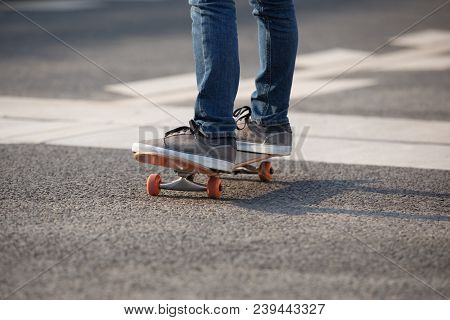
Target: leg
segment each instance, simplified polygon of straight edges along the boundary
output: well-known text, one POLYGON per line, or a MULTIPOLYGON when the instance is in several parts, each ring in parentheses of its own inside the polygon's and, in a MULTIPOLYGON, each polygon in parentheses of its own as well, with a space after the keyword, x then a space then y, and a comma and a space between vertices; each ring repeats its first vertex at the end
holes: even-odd
MULTIPOLYGON (((139 157, 143 157, 149 163, 178 169, 186 167, 190 173, 195 172, 204 172, 210 169, 219 172, 232 172, 234 165, 236 154, 235 122, 233 118, 233 107, 239 81, 239 67, 236 17, 234 0, 188 0, 191 7, 193 48, 196 70, 198 93, 196 102, 194 120, 189 121, 189 126, 182 126, 166 132, 163 138, 140 142, 133 144, 132 149, 139 157)), ((148 193, 156 195, 159 191, 159 187, 174 188, 180 187, 185 188, 198 189, 187 179, 182 179, 174 185, 160 185, 156 186, 158 178, 151 178, 148 184, 148 193)), ((218 197, 220 193, 220 180, 212 176, 209 180, 207 189, 209 197, 218 197)))
POLYGON ((198 92, 195 108, 195 115, 194 120, 200 125, 202 132, 211 137, 219 135, 234 136, 235 123, 232 116, 233 108, 239 82, 239 65, 237 31, 235 7, 234 0, 188 0, 191 7, 192 29, 193 46, 198 92))
POLYGON ((298 32, 294 5, 292 0, 250 0, 250 3, 253 8, 253 15, 257 18, 259 41, 260 69, 255 82, 256 86, 256 90, 252 95, 252 120, 258 124, 266 126, 284 124, 288 123, 287 117, 289 102, 298 44, 298 32))

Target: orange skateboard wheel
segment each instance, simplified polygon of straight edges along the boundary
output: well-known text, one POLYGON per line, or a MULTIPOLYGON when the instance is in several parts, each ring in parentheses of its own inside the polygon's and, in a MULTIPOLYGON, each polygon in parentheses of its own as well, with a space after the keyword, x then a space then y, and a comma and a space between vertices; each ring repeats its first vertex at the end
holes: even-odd
POLYGON ((270 162, 266 161, 265 161, 261 163, 258 169, 258 175, 261 181, 266 182, 268 182, 272 181, 273 168, 272 167, 270 162))
POLYGON ((208 180, 207 187, 207 191, 208 197, 215 199, 219 199, 222 193, 221 179, 218 177, 214 176, 210 176, 208 180))
POLYGON ((146 186, 147 192, 149 195, 156 196, 160 193, 160 188, 161 178, 159 174, 152 174, 148 177, 146 186))

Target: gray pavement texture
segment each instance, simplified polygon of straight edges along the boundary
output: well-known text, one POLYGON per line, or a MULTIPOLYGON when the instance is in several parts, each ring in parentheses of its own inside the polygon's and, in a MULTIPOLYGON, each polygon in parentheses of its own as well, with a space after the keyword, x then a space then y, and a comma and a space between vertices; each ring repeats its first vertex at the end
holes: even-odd
POLYGON ((280 162, 281 172, 272 183, 266 184, 246 176, 224 178, 224 198, 219 201, 206 198, 204 194, 163 192, 160 197, 149 197, 145 191, 145 175, 157 169, 135 162, 128 151, 42 145, 0 145, 0 297, 14 299, 108 298, 123 299, 219 298, 330 299, 438 299, 450 296, 450 172, 444 171, 313 163, 280 162))

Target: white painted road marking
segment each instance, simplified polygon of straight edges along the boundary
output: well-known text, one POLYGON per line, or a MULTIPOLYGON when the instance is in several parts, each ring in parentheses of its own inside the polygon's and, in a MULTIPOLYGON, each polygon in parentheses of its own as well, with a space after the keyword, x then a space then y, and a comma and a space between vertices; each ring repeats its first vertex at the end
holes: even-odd
MULTIPOLYGON (((404 35, 392 42, 392 46, 401 46, 402 48, 396 51, 372 56, 356 67, 348 73, 365 72, 414 71, 431 71, 448 70, 450 66, 450 31, 442 30, 425 30, 404 35)), ((291 99, 296 100, 309 95, 314 92, 330 79, 352 66, 356 62, 370 54, 370 52, 337 48, 329 50, 297 56, 296 71, 294 77, 291 99)), ((196 82, 194 73, 189 73, 127 83, 132 87, 149 98, 156 103, 164 105, 170 105, 184 103, 193 101, 196 96, 196 82)), ((373 78, 364 78, 338 79, 328 84, 314 95, 321 95, 377 85, 377 79, 373 78)), ((237 100, 248 100, 254 88, 254 79, 241 79, 237 100)), ((122 84, 107 85, 104 90, 131 97, 135 97, 135 93, 122 84)))
MULTIPOLYGON (((149 138, 162 137, 163 132, 180 124, 176 121, 159 110, 151 107, 145 101, 127 100, 112 102, 101 102, 70 100, 40 99, 13 97, 0 97, 0 143, 47 143, 59 145, 84 146, 125 149, 130 150, 132 143, 144 137, 149 138), (151 127, 144 130, 143 126, 151 127)), ((305 160, 335 163, 405 167, 450 170, 450 122, 338 115, 291 112, 290 119, 295 129, 297 143, 302 130, 306 125, 309 129, 301 154, 305 160)), ((173 107, 164 107, 168 112, 187 122, 192 116, 193 111, 191 107, 173 107)))
MULTIPOLYGON (((163 132, 180 124, 160 110, 149 106, 148 102, 136 97, 123 85, 106 86, 107 91, 134 97, 112 102, 83 101, 10 97, 0 97, 0 143, 48 143, 65 145, 103 147, 130 149, 131 144, 141 138, 161 137, 163 132), (140 132, 139 127, 147 126, 147 130, 140 132)), ((430 121, 290 112, 291 124, 296 128, 296 141, 300 139, 299 134, 305 126, 310 128, 301 153, 305 160, 335 163, 394 166, 450 170, 450 122, 440 121, 430 121)), ((405 35, 395 40, 392 44, 403 48, 370 57, 351 71, 368 73, 398 71, 447 70, 450 66, 450 31, 426 30, 405 35)), ((368 52, 337 48, 301 56, 297 62, 292 97, 294 99, 308 95, 333 77, 368 55, 368 52)), ((165 105, 164 110, 187 122, 193 115, 193 107, 174 107, 173 104, 191 102, 196 94, 195 77, 192 73, 128 83, 135 89, 159 104, 165 105)), ((326 94, 376 85, 378 81, 373 77, 358 78, 339 79, 324 87, 318 94, 326 94)), ((240 84, 239 97, 246 100, 253 89, 253 79, 245 79, 240 84)))

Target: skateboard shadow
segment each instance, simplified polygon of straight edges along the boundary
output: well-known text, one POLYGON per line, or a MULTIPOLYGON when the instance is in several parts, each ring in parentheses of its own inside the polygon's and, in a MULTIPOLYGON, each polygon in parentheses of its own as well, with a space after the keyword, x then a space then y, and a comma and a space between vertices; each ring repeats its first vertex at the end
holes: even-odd
POLYGON ((233 204, 239 207, 270 214, 302 215, 307 214, 340 214, 358 216, 383 217, 420 220, 445 221, 450 221, 450 216, 440 215, 433 215, 424 213, 410 212, 405 207, 405 211, 390 211, 380 210, 376 208, 368 210, 330 207, 329 205, 321 206, 322 203, 349 192, 361 192, 385 195, 410 196, 444 198, 450 198, 450 194, 446 193, 440 193, 419 191, 404 189, 397 189, 369 187, 365 184, 372 181, 364 180, 301 180, 303 181, 283 182, 282 187, 257 196, 234 200, 233 204))
MULTIPOLYGON (((250 182, 261 183, 260 179, 256 176, 255 178, 255 175, 248 175, 248 177, 243 178, 242 174, 238 176, 234 175, 230 175, 226 176, 227 175, 222 176, 221 179, 227 181, 241 181, 250 182)), ((279 185, 286 185, 290 184, 290 182, 284 181, 276 181, 276 184, 279 185)))
POLYGON ((163 191, 157 196, 160 198, 187 200, 198 199, 215 202, 219 201, 222 202, 232 202, 241 200, 241 198, 231 197, 226 197, 226 199, 223 195, 220 199, 221 200, 216 199, 212 199, 207 196, 205 192, 201 192, 195 193, 191 192, 177 191, 169 193, 163 191))

